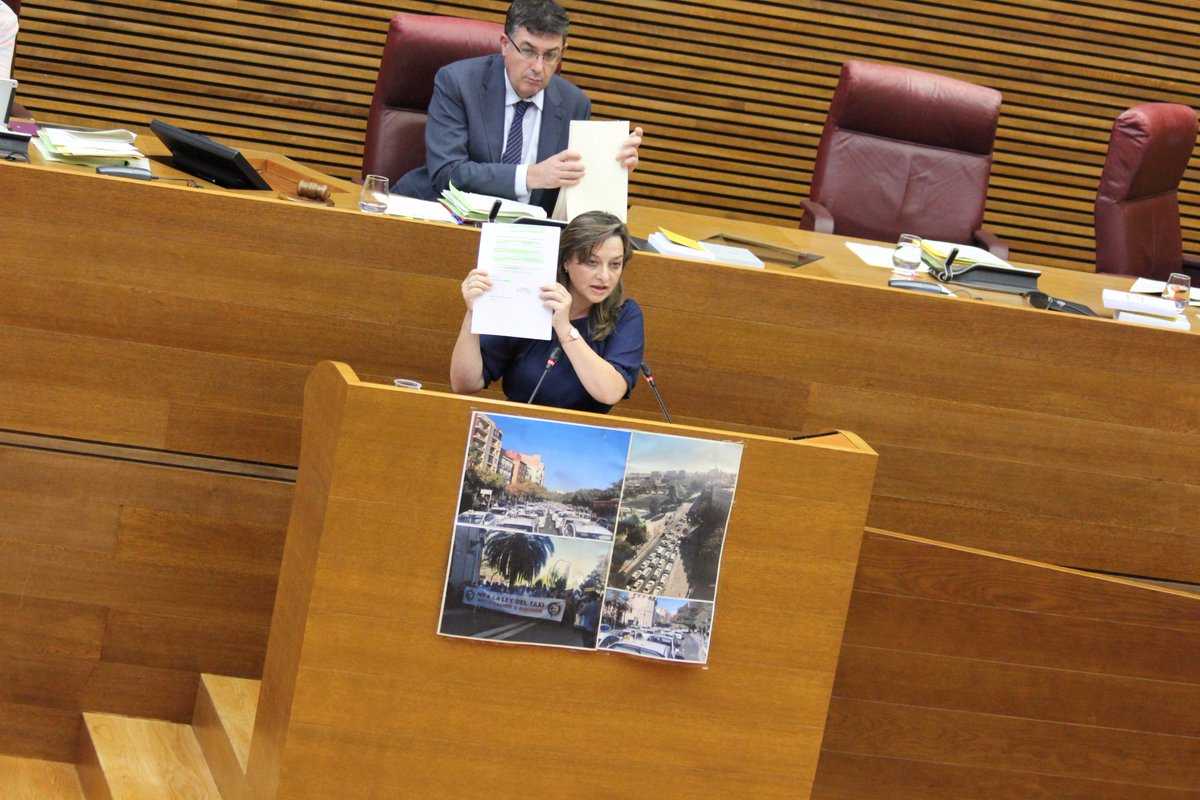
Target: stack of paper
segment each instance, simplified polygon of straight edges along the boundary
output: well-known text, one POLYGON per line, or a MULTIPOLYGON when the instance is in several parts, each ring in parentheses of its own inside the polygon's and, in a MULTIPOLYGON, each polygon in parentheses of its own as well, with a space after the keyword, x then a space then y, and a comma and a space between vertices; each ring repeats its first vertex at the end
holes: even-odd
POLYGON ((677 257, 714 261, 725 264, 757 268, 764 268, 764 262, 748 249, 694 240, 661 228, 656 232, 651 234, 647 241, 661 254, 677 257))
MULTIPOLYGON (((1161 297, 1166 285, 1165 281, 1160 281, 1139 277, 1135 281, 1128 291, 1137 294, 1149 294, 1161 297)), ((1200 306, 1200 288, 1190 288, 1190 306, 1200 306)))
POLYGON ((437 202, 422 200, 389 193, 387 203, 386 214, 415 219, 453 223, 457 224, 458 221, 445 206, 437 202))
POLYGON ((64 163, 86 166, 129 166, 150 169, 149 160, 133 145, 137 135, 129 130, 79 131, 42 127, 33 142, 46 162, 64 163))
POLYGON ((1126 311, 1114 311, 1114 319, 1121 322, 1144 326, 1157 327, 1187 331, 1191 330, 1190 323, 1186 316, 1166 317, 1142 314, 1126 311))
POLYGON ((501 201, 501 208, 494 221, 500 223, 510 223, 523 218, 545 219, 547 215, 544 209, 538 206, 522 203, 512 200, 460 191, 451 183, 441 196, 441 203, 461 221, 480 223, 489 222, 492 209, 496 201, 501 201))
POLYGON ((649 235, 648 241, 655 250, 661 254, 684 258, 691 258, 711 261, 716 258, 698 242, 661 229, 649 235))
POLYGON ((953 243, 924 239, 922 243, 922 261, 927 265, 942 269, 952 250, 959 250, 951 267, 956 271, 980 264, 984 265, 1011 268, 1011 264, 983 249, 968 245, 958 245, 953 243))
POLYGON ((1134 324, 1183 330, 1190 330, 1190 322, 1173 300, 1107 289, 1102 292, 1104 308, 1114 309, 1114 320, 1134 324))

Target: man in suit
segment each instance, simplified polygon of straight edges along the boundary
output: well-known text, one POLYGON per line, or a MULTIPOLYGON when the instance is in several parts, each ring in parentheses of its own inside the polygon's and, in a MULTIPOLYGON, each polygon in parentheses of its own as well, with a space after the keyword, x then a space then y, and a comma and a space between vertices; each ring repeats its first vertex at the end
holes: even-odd
MULTIPOLYGON (((561 187, 578 184, 585 171, 579 155, 567 150, 570 120, 590 118, 591 103, 582 91, 556 73, 565 49, 569 21, 566 13, 554 0, 514 0, 508 9, 500 54, 463 60, 442 68, 437 74, 426 127, 427 164, 404 175, 392 189, 399 194, 431 200, 436 199, 451 181, 458 189, 534 203, 552 213, 561 187)), ((636 167, 642 130, 637 127, 617 156, 629 171, 636 167)))

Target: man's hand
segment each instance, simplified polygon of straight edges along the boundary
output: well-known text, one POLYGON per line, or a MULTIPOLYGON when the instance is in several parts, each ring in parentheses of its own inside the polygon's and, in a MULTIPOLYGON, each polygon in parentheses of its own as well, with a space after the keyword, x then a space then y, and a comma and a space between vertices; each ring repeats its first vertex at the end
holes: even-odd
POLYGON ((526 175, 526 184, 529 189, 554 189, 578 184, 583 177, 585 171, 581 156, 577 152, 565 150, 539 163, 529 166, 526 175))
POLYGON ((623 143, 617 157, 618 162, 627 170, 631 172, 635 170, 639 161, 638 150, 642 142, 643 134, 643 129, 640 127, 636 127, 633 132, 623 143))

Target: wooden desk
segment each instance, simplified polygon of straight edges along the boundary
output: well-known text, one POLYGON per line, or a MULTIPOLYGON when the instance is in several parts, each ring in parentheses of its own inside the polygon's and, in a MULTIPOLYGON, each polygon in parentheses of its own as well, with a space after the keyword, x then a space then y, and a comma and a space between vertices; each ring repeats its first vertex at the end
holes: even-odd
MULTIPOLYGON (((312 181, 330 186, 332 207, 358 210, 359 187, 352 182, 326 175, 281 154, 252 149, 241 149, 241 154, 271 187, 275 198, 310 205, 322 204, 302 198, 296 193, 299 181, 312 181)), ((140 134, 134 144, 150 159, 152 175, 177 186, 198 190, 209 189, 213 191, 254 196, 272 195, 262 190, 237 190, 221 188, 179 170, 171 162, 170 151, 157 137, 149 134, 140 134)), ((57 162, 47 162, 31 143, 29 151, 31 164, 53 169, 92 175, 112 180, 134 180, 96 175, 94 167, 86 167, 57 162)))
MULTIPOLYGON (((759 271, 639 254, 626 273, 627 287, 646 309, 647 353, 672 412, 681 423, 778 435, 842 428, 858 432, 881 453, 870 524, 1053 563, 1200 583, 1200 539, 1192 510, 1200 493, 1200 376, 1200 337, 984 302, 919 295, 882 287, 888 273, 855 266, 837 239, 787 230, 789 241, 830 254, 808 269, 759 271), (853 282, 810 273, 835 268, 855 271, 853 282)), ((336 357, 373 382, 404 375, 441 389, 463 310, 457 284, 475 262, 478 234, 472 230, 292 204, 273 199, 67 173, 23 165, 0 165, 0 250, 22 255, 0 271, 0 428, 295 466, 302 386, 311 364, 336 357)), ((621 409, 624 415, 658 416, 651 394, 641 387, 621 409)), ((1118 279, 1072 274, 1060 276, 1095 287, 1118 279)), ((645 211, 634 209, 634 227, 646 223, 645 211)))
MULTIPOLYGON (((475 260, 475 231, 293 204, 274 197, 117 179, 35 166, 0 164, 0 428, 59 437, 63 449, 87 440, 128 446, 111 459, 38 448, 0 447, 0 606, 10 634, 0 668, 0 752, 70 760, 75 752, 80 708, 180 720, 190 717, 198 670, 249 676, 260 674, 291 486, 284 483, 141 463, 135 448, 296 465, 303 383, 315 362, 336 357, 373 382, 404 375, 442 389, 462 312, 458 283, 475 260)), ((1200 582, 1200 547, 1194 511, 1200 460, 1200 341, 1196 337, 983 302, 952 301, 883 288, 885 270, 842 281, 791 270, 757 271, 638 255, 627 272, 628 288, 647 310, 648 353, 677 422, 779 435, 839 428, 858 431, 880 455, 869 519, 876 525, 994 551, 1123 573, 1200 582)), ((1151 753, 1145 764, 1192 764, 1164 736, 1127 745, 1126 732, 1097 743, 1095 727, 1195 736, 1194 725, 1168 710, 1194 707, 1188 650, 1142 633, 1152 625, 1178 635, 1187 610, 1154 608, 1118 595, 1078 607, 1091 590, 1070 584, 1049 595, 1001 570, 982 580, 980 558, 957 566, 879 548, 860 567, 846 675, 881 679, 841 682, 816 797, 927 796, 923 786, 947 786, 945 798, 980 794, 961 763, 995 765, 1025 742, 1077 742, 1066 753, 1151 753), (969 718, 947 687, 989 685, 969 718), (1155 697, 1101 675, 1109 673, 1154 679, 1155 697), (1108 701, 1115 692, 1138 707, 1132 717, 1108 701), (960 742, 994 744, 982 757, 960 742), (996 720, 1021 721, 998 733, 996 720)), ((625 416, 657 417, 652 396, 642 387, 619 410, 625 416)), ((1067 795, 1037 775, 1003 796, 1067 795)), ((776 229, 811 250, 824 237, 776 229)), ((1113 767, 1096 787, 1133 780, 1113 767)), ((1011 767, 1041 773, 1045 760, 1037 757, 1011 767)), ((1160 786, 1156 769, 1133 776, 1160 786)))
MULTIPOLYGON (((818 260, 794 269, 768 261, 767 270, 793 272, 806 276, 826 278, 873 287, 886 287, 891 275, 890 270, 867 266, 844 245, 847 240, 877 245, 882 243, 817 233, 769 224, 730 219, 659 208, 634 207, 630 209, 629 228, 634 235, 646 237, 660 226, 696 239, 707 239, 725 233, 823 256, 818 260)), ((1101 295, 1104 289, 1128 290, 1134 279, 1126 276, 1085 272, 1030 264, 1016 264, 1042 271, 1038 289, 1053 296, 1086 304, 1102 316, 1111 318, 1112 312, 1104 308, 1101 295)), ((1027 307, 1026 301, 1018 295, 982 290, 951 283, 951 288, 970 296, 971 300, 995 304, 1027 307)), ((1193 333, 1200 332, 1200 312, 1192 307, 1187 313, 1193 325, 1193 333)))

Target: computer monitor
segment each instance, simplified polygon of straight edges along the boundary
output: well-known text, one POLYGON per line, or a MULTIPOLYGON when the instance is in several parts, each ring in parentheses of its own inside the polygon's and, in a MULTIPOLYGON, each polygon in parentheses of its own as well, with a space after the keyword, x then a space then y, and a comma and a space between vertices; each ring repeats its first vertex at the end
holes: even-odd
POLYGON ((205 136, 154 119, 149 127, 171 151, 173 165, 182 171, 199 178, 210 181, 223 188, 270 190, 271 188, 262 177, 246 160, 239 151, 217 142, 205 136))

